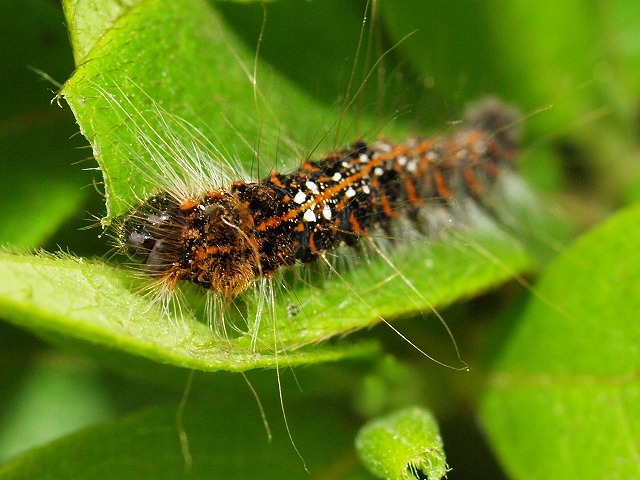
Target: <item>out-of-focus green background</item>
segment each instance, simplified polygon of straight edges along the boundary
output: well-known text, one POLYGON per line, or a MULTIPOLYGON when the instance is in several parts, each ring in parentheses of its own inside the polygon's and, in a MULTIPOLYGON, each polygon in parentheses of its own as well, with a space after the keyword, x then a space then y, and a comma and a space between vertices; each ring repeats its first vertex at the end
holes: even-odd
MULTIPOLYGON (((356 102, 351 108, 361 108, 392 124, 396 113, 415 130, 436 128, 456 116, 470 100, 493 93, 519 106, 524 115, 524 151, 521 172, 546 200, 549 211, 560 210, 575 232, 585 231, 640 198, 638 132, 640 77, 640 8, 635 0, 542 2, 520 0, 485 3, 432 1, 382 2, 380 11, 369 17, 380 23, 372 54, 375 60, 381 45, 396 46, 389 54, 391 68, 366 83, 367 95, 380 95, 379 103, 356 102)), ((0 67, 0 244, 21 249, 65 250, 80 256, 102 256, 110 249, 99 228, 83 229, 105 213, 100 190, 101 175, 67 105, 53 101, 57 87, 42 74, 62 84, 73 72, 74 63, 61 6, 53 0, 7 0, 1 4, 0 67)), ((337 439, 317 468, 327 478, 367 478, 348 449, 361 419, 393 407, 416 403, 432 407, 440 421, 451 471, 449 478, 501 478, 505 475, 477 424, 474 409, 484 378, 472 372, 467 378, 428 363, 387 330, 375 330, 387 349, 401 359, 317 367, 293 371, 306 391, 300 393, 290 372, 286 372, 284 397, 291 411, 293 436, 305 454, 318 439, 300 430, 314 430, 313 415, 335 421, 337 439)), ((171 417, 182 394, 188 372, 158 367, 152 377, 135 373, 148 370, 109 365, 77 352, 59 349, 7 323, 0 323, 0 461, 96 422, 109 422, 148 407, 168 406, 167 410, 146 412, 150 423, 171 417)), ((260 57, 307 92, 331 106, 346 90, 365 3, 333 0, 329 2, 274 2, 265 4, 267 14, 260 57), (317 55, 319 51, 341 52, 342 57, 317 55), (344 30, 345 19, 353 19, 351 30, 344 30)), ((195 454, 208 445, 224 451, 224 437, 243 445, 233 434, 234 424, 249 422, 247 430, 264 436, 258 410, 243 379, 236 374, 196 374, 193 399, 211 403, 211 412, 225 412, 226 418, 210 426, 216 441, 195 435, 195 454)), ((455 338, 474 361, 487 350, 487 332, 497 319, 518 310, 521 293, 510 293, 508 285, 504 291, 450 307, 444 317, 455 319, 455 338), (516 298, 513 305, 502 305, 501 297, 516 298)), ((211 2, 240 38, 254 49, 265 16, 260 3, 211 2)), ((280 410, 275 372, 250 372, 277 433, 278 462, 297 464, 298 459, 284 431, 278 430, 280 410)), ((409 338, 418 338, 435 351, 445 341, 441 333, 420 331, 414 324, 403 325, 409 338)), ((113 424, 114 437, 145 424, 133 421, 130 427, 113 424)), ((236 471, 248 471, 253 455, 245 451, 236 471)), ((170 429, 161 438, 172 442, 178 434, 170 429)), ((278 478, 300 478, 296 469, 278 478)), ((207 458, 213 468, 225 458, 207 458)), ((60 446, 60 452, 72 451, 73 443, 60 446)), ((178 443, 175 462, 181 465, 178 443)), ((51 461, 62 458, 52 450, 51 461)))

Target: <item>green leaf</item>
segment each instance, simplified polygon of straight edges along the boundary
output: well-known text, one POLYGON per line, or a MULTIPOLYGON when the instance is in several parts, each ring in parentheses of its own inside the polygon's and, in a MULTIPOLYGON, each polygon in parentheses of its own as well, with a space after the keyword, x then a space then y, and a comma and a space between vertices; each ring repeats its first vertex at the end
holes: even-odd
MULTIPOLYGON (((4 274, 0 282, 2 294, 0 301, 0 315, 59 342, 72 343, 74 339, 100 344, 146 357, 164 363, 204 370, 235 370, 278 365, 278 357, 272 351, 273 340, 265 348, 265 353, 250 348, 249 339, 243 337, 238 341, 214 338, 206 325, 199 323, 188 316, 178 325, 173 324, 159 311, 159 307, 132 292, 131 280, 126 273, 103 264, 70 257, 36 256, 5 253, 0 253, 0 261, 4 274)), ((333 361, 349 356, 371 355, 376 350, 370 343, 358 346, 322 347, 307 351, 290 351, 279 363, 284 366, 313 362, 333 361)))
MULTIPOLYGON (((169 319, 149 297, 139 294, 140 284, 132 281, 126 271, 105 264, 66 257, 1 255, 9 274, 3 280, 2 313, 13 322, 70 343, 87 341, 174 365, 207 370, 238 370, 279 364, 274 341, 287 352, 286 364, 326 361, 373 352, 371 346, 325 346, 300 350, 303 346, 398 317, 423 313, 475 294, 530 268, 533 262, 517 238, 480 214, 444 231, 439 240, 406 239, 389 254, 340 250, 336 256, 357 257, 332 270, 322 265, 285 271, 274 282, 287 286, 276 291, 275 303, 262 318, 257 334, 228 339, 212 337, 201 314, 185 310, 184 319, 169 319)), ((338 113, 326 102, 315 100, 267 64, 258 63, 256 90, 252 81, 254 53, 239 40, 212 6, 201 1, 175 2, 153 0, 118 4, 100 20, 92 2, 67 2, 66 11, 78 67, 61 92, 70 104, 104 174, 108 217, 118 216, 155 191, 162 172, 150 173, 157 166, 149 155, 170 154, 161 161, 174 162, 181 155, 207 155, 223 171, 231 161, 250 169, 259 159, 254 148, 257 137, 264 172, 275 163, 270 156, 273 147, 279 165, 282 143, 289 152, 289 169, 304 156, 300 144, 314 145, 309 138, 322 139, 322 132, 331 132, 318 149, 337 141, 336 118, 341 120, 340 136, 375 125, 360 113, 356 123, 348 113, 338 113)), ((234 310, 251 325, 262 309, 251 292, 236 301, 234 310)), ((351 54, 357 50, 358 30, 354 29, 354 46, 342 46, 351 54)), ((191 310, 198 313, 200 299, 195 298, 191 310)))
MULTIPOLYGON (((256 405, 233 403, 219 404, 188 402, 183 415, 184 434, 189 450, 180 440, 181 432, 176 419, 177 409, 175 405, 150 409, 121 419, 84 430, 18 457, 0 469, 0 479, 58 479, 62 478, 141 479, 209 479, 214 478, 299 479, 307 476, 303 462, 297 455, 282 422, 279 410, 269 411, 270 427, 273 437, 269 442, 256 405), (187 451, 187 461, 182 451, 187 451)), ((345 474, 354 469, 357 463, 351 442, 355 431, 344 419, 328 408, 320 407, 312 414, 292 406, 287 409, 291 433, 309 472, 314 475, 330 478, 344 478, 345 474)))
MULTIPOLYGON (((248 171, 268 171, 280 162, 284 147, 288 162, 296 162, 328 132, 338 116, 331 106, 317 103, 287 80, 262 63, 254 74, 254 52, 247 49, 224 22, 214 8, 203 1, 175 2, 152 0, 125 7, 117 17, 117 27, 93 31, 90 40, 82 35, 85 16, 96 16, 96 11, 79 9, 72 15, 68 4, 66 10, 76 50, 87 41, 94 42, 72 77, 65 84, 62 93, 75 113, 82 132, 92 144, 96 158, 104 174, 108 217, 114 217, 125 213, 142 198, 157 190, 158 172, 155 179, 141 176, 141 164, 149 164, 149 148, 165 148, 166 134, 179 135, 187 122, 211 137, 203 142, 201 133, 197 142, 212 146, 207 153, 220 169, 229 169, 228 163, 238 164, 248 171), (162 126, 168 116, 179 112, 181 123, 162 126), (163 117, 158 115, 158 108, 162 109, 163 117), (279 108, 273 111, 276 100, 279 108)), ((176 139, 187 143, 195 140, 188 136, 176 139)), ((353 122, 346 117, 344 125, 353 122)))
MULTIPOLYGON (((273 353, 274 325, 262 318, 256 348, 248 336, 226 339, 213 336, 207 326, 188 314, 176 326, 150 298, 136 293, 137 288, 127 271, 103 264, 70 257, 37 256, 2 253, 0 259, 5 274, 0 280, 0 315, 41 334, 54 334, 59 341, 70 342, 74 339, 96 343, 139 355, 164 363, 205 370, 235 370, 278 365, 278 356, 273 353)), ((312 284, 301 280, 290 282, 290 288, 275 299, 276 318, 284 319, 277 324, 278 343, 288 351, 286 357, 279 360, 283 365, 337 360, 349 356, 361 356, 373 353, 372 345, 348 346, 317 346, 303 351, 297 347, 364 327, 383 318, 391 319, 428 306, 427 302, 443 305, 481 289, 499 279, 507 279, 513 272, 494 259, 498 256, 510 265, 525 266, 528 260, 511 237, 505 236, 482 242, 484 250, 480 253, 475 244, 465 245, 453 242, 443 242, 419 247, 396 257, 394 268, 379 260, 345 272, 339 282, 325 284, 319 271, 320 281, 312 284), (412 290, 397 276, 395 268, 414 280, 412 290), (305 299, 300 312, 294 315, 290 312, 291 305, 299 305, 300 299, 305 299), (352 293, 366 290, 369 296, 366 300, 352 293), (424 254, 424 262, 415 262, 416 251, 424 254), (398 293, 414 296, 408 306, 406 297, 398 297, 398 293), (419 296, 419 291, 430 291, 429 298, 419 296), (428 269, 431 275, 421 275, 428 269), (432 263, 431 258, 442 259, 432 263)), ((257 305, 246 303, 246 318, 255 318, 257 305)))
POLYGON ((482 402, 483 423, 504 464, 515 478, 634 478, 640 475, 636 446, 640 440, 640 384, 637 379, 640 363, 638 316, 640 309, 640 205, 621 213, 583 237, 554 263, 535 289, 535 294, 490 376, 490 387, 482 402))
POLYGON ((436 420, 429 411, 416 407, 411 407, 368 422, 360 431, 356 439, 356 447, 363 463, 372 473, 381 478, 392 480, 408 480, 418 478, 425 478, 431 480, 438 480, 447 475, 447 465, 442 440, 436 420))

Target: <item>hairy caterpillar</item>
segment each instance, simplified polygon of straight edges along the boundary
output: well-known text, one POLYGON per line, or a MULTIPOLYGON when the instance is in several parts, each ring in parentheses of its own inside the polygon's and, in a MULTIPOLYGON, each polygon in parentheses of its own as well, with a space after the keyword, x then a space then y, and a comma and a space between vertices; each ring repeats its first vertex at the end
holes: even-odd
POLYGON ((219 179, 207 178, 207 166, 189 165, 186 172, 163 169, 170 179, 164 189, 143 200, 117 223, 119 249, 139 261, 143 272, 151 277, 162 293, 173 292, 182 281, 200 285, 221 308, 209 308, 209 322, 219 333, 225 330, 223 319, 226 305, 256 282, 272 279, 279 269, 301 263, 311 263, 342 244, 354 248, 362 237, 401 240, 407 223, 426 242, 431 224, 445 212, 447 216, 461 202, 482 206, 503 174, 512 169, 518 142, 518 116, 514 110, 493 99, 487 99, 472 107, 463 123, 449 136, 421 139, 414 138, 398 145, 384 139, 368 144, 360 141, 343 150, 329 153, 316 162, 305 160, 299 168, 286 175, 273 171, 265 179, 255 182, 236 179, 221 189, 219 179), (184 182, 196 175, 198 181, 184 182))

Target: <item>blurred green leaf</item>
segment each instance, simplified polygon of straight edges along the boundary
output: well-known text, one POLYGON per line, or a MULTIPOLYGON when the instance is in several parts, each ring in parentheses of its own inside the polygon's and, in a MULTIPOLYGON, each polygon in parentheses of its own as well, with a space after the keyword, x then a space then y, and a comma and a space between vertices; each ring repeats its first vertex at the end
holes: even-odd
POLYGON ((66 78, 73 69, 61 12, 51 2, 7 0, 0 5, 0 17, 8 19, 0 30, 0 55, 2 62, 0 73, 0 118, 0 164, 2 168, 0 183, 0 245, 10 244, 21 247, 31 247, 42 245, 64 221, 76 213, 86 196, 86 191, 82 190, 92 179, 76 165, 71 165, 86 155, 75 150, 79 144, 78 140, 70 141, 70 137, 77 131, 69 111, 51 103, 55 86, 48 84, 35 69, 59 80, 66 78))
POLYGON ((640 475, 636 446, 640 440, 640 385, 638 381, 640 362, 638 315, 640 308, 640 207, 636 206, 621 213, 583 237, 554 263, 535 289, 533 298, 499 358, 490 379, 490 386, 481 404, 483 423, 504 464, 515 478, 633 478, 640 475))
MULTIPOLYGON (((621 92, 628 73, 632 71, 636 51, 633 26, 639 19, 637 2, 611 2, 599 4, 582 0, 570 0, 562 3, 509 0, 484 3, 468 0, 456 2, 408 0, 401 2, 382 2, 382 12, 392 39, 396 41, 413 32, 398 48, 429 87, 427 91, 431 112, 436 118, 447 119, 462 105, 479 95, 496 94, 518 105, 526 116, 527 137, 537 149, 548 150, 559 146, 570 151, 577 150, 582 177, 570 179, 592 183, 602 198, 615 205, 629 188, 629 181, 638 173, 637 132, 636 127, 637 87, 631 97, 621 92)), ((557 167, 543 172, 553 176, 557 167)))
MULTIPOLYGON (((268 412, 273 441, 269 441, 255 405, 232 403, 213 407, 206 403, 188 402, 184 411, 183 419, 184 431, 180 432, 176 417, 178 408, 174 405, 151 409, 111 422, 89 428, 40 448, 35 449, 0 468, 0 478, 13 479, 95 478, 108 479, 148 479, 207 478, 299 479, 309 475, 291 443, 278 410, 268 412), (182 433, 188 445, 188 462, 184 458, 185 444, 179 440, 182 433)), ((354 429, 345 418, 326 407, 318 407, 313 413, 290 406, 286 410, 291 433, 310 474, 319 477, 341 479, 358 468, 352 445, 354 429)))
POLYGON ((77 358, 51 354, 42 354, 34 358, 27 372, 22 375, 19 382, 12 391, 2 391, 5 402, 0 423, 0 463, 10 457, 29 448, 46 443, 88 425, 112 416, 113 412, 104 389, 98 380, 95 369, 91 366, 77 361, 77 358), (16 392, 10 397, 3 394, 16 392))
POLYGON ((620 82, 624 85, 626 95, 630 98, 635 97, 640 89, 640 4, 633 0, 620 0, 607 4, 601 5, 599 13, 602 15, 604 28, 602 32, 607 48, 609 68, 611 68, 615 81, 620 82))

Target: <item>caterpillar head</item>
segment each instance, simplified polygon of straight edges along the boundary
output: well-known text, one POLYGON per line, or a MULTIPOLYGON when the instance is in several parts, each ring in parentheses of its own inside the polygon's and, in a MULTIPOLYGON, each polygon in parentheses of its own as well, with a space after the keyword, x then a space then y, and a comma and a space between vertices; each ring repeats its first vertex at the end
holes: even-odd
POLYGON ((228 192, 213 191, 196 201, 179 202, 167 194, 156 195, 131 211, 121 224, 118 237, 121 248, 132 258, 139 262, 143 272, 155 278, 174 284, 179 280, 186 280, 227 296, 233 296, 247 289, 259 274, 260 270, 256 246, 252 231, 253 221, 245 206, 235 196, 228 192))

